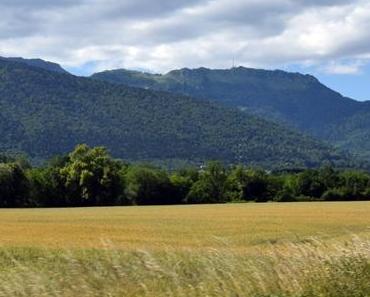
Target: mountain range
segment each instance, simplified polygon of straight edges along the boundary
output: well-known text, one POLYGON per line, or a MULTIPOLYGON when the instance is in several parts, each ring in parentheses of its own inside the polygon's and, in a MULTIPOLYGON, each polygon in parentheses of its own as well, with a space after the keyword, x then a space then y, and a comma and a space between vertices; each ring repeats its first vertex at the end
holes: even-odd
POLYGON ((90 78, 74 76, 47 62, 39 61, 35 64, 28 61, 1 58, 0 63, 0 129, 2 137, 0 143, 0 152, 20 152, 25 153, 34 160, 44 160, 56 154, 63 154, 69 151, 78 143, 106 146, 115 157, 131 161, 148 161, 174 163, 178 162, 201 163, 207 160, 216 159, 229 163, 240 163, 263 166, 268 168, 285 167, 319 166, 328 161, 344 167, 353 162, 348 155, 340 153, 330 146, 292 129, 215 101, 195 98, 179 94, 154 90, 147 90, 90 78))
POLYGON ((146 73, 121 69, 101 72, 94 74, 92 78, 120 84, 154 90, 167 91, 176 94, 188 95, 195 98, 212 100, 256 115, 260 117, 286 125, 325 141, 344 151, 348 151, 363 158, 370 159, 370 102, 361 102, 345 97, 322 84, 314 76, 297 73, 291 73, 279 70, 272 71, 253 69, 242 67, 236 67, 231 69, 215 70, 205 68, 173 70, 163 75, 146 73))

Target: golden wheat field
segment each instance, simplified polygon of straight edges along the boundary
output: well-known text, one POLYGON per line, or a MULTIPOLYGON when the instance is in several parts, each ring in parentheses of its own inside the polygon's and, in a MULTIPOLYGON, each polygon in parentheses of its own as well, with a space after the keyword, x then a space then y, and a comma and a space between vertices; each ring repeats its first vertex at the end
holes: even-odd
POLYGON ((348 238, 353 234, 364 236, 370 234, 370 202, 348 202, 344 203, 322 203, 250 204, 167 206, 55 209, 40 209, 0 210, 0 246, 68 248, 102 248, 108 243, 120 249, 158 249, 167 248, 180 249, 217 247, 224 245, 235 248, 244 249, 288 240, 294 242, 299 242, 311 237, 327 240, 334 239, 348 238))
POLYGON ((370 297, 370 202, 354 202, 350 203, 328 203, 242 204, 216 205, 55 209, 9 209, 0 211, 0 297, 163 297, 338 297, 370 297))

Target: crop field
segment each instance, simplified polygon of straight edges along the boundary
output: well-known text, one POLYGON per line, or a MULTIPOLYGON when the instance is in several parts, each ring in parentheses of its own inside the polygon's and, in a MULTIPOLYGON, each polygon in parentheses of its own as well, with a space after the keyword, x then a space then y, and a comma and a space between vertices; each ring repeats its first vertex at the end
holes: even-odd
POLYGON ((370 202, 348 202, 343 203, 291 203, 207 205, 60 209, 0 209, 0 296, 115 296, 280 296, 310 297, 316 296, 370 297, 370 202))
POLYGON ((285 240, 296 241, 304 240, 310 237, 322 238, 326 240, 345 238, 349 238, 351 234, 364 235, 370 233, 370 202, 365 202, 347 203, 298 203, 276 204, 238 204, 216 205, 172 206, 97 208, 43 209, 22 209, 0 210, 0 246, 16 246, 62 248, 100 248, 106 246, 107 242, 121 249, 182 249, 219 247, 221 243, 232 248, 247 249, 268 243, 277 243, 285 240))

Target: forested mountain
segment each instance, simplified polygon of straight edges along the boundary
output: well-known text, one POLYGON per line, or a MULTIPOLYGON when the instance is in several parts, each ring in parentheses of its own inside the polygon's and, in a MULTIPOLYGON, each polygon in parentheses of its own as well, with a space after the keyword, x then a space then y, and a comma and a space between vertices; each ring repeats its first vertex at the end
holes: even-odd
POLYGON ((62 68, 59 64, 47 61, 40 59, 26 59, 19 57, 9 57, 11 58, 0 57, 0 60, 8 61, 13 62, 17 62, 36 67, 51 71, 57 72, 60 73, 68 73, 67 71, 62 68))
POLYGON ((0 142, 0 151, 7 152, 11 151, 24 152, 35 159, 44 159, 52 155, 68 152, 78 143, 86 143, 93 146, 104 145, 111 151, 114 156, 130 160, 170 160, 175 159, 196 162, 212 159, 222 160, 229 163, 238 162, 251 165, 256 164, 268 167, 287 166, 316 166, 327 160, 343 164, 348 161, 347 157, 340 155, 331 148, 303 135, 236 109, 226 107, 221 104, 168 93, 128 87, 43 69, 22 63, 5 60, 0 60, 0 129, 2 138, 0 142))
POLYGON ((125 70, 113 70, 94 74, 92 78, 133 86, 158 90, 162 90, 189 95, 194 97, 212 99, 234 107, 238 107, 243 110, 247 110, 269 119, 273 119, 293 126, 304 132, 309 132, 314 136, 327 140, 340 147, 370 159, 370 102, 359 102, 345 97, 321 84, 314 76, 291 73, 278 70, 274 71, 261 70, 239 67, 226 70, 212 70, 207 68, 174 70, 164 75, 151 74, 125 70))

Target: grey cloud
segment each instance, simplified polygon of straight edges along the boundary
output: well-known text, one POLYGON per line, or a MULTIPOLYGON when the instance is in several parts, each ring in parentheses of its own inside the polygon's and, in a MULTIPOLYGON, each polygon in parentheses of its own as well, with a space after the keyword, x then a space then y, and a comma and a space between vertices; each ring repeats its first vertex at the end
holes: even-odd
POLYGON ((308 6, 306 5, 313 6, 333 6, 351 4, 355 2, 352 0, 292 0, 301 5, 308 6))
POLYGON ((56 1, 44 0, 31 0, 33 1, 27 0, 2 0, 0 4, 3 6, 13 7, 38 7, 43 6, 41 7, 50 6, 63 6, 80 2, 84 1, 82 0, 60 0, 56 1))
POLYGON ((102 8, 101 12, 106 16, 122 18, 123 17, 131 19, 136 18, 156 18, 160 17, 169 13, 176 13, 176 11, 180 10, 187 7, 191 7, 194 5, 198 5, 203 2, 207 2, 207 0, 169 0, 153 1, 143 0, 127 1, 105 0, 97 3, 97 7, 102 8))
POLYGON ((276 35, 284 31, 290 18, 307 7, 343 5, 348 3, 348 0, 326 1, 307 1, 302 0, 294 1, 285 0, 279 1, 254 0, 250 1, 221 0, 217 1, 212 1, 198 2, 194 14, 177 14, 173 12, 173 16, 165 19, 153 20, 150 26, 139 32, 143 43, 174 42, 181 41, 193 38, 200 38, 206 35, 210 32, 221 32, 228 29, 237 31, 246 38, 253 36, 258 36, 263 37, 276 35))
MULTIPOLYGON (((71 65, 76 67, 85 63, 93 62, 100 66, 121 67, 131 66, 144 67, 159 71, 178 66, 215 66, 230 65, 230 56, 237 55, 241 62, 248 65, 261 64, 302 63, 309 59, 320 61, 326 58, 332 59, 370 53, 370 44, 367 30, 362 28, 370 23, 370 7, 366 6, 366 0, 157 0, 55 0, 0 0, 0 55, 11 56, 15 55, 34 56, 39 54, 46 58, 71 65), (331 23, 325 19, 347 7, 358 9, 367 9, 358 20, 358 25, 347 24, 344 28, 343 37, 334 40, 326 29, 331 23), (317 37, 315 34, 327 35, 327 44, 316 47, 315 43, 302 41, 302 36, 313 40, 317 37), (324 16, 313 21, 305 15, 311 11, 324 16), (311 38, 306 31, 310 26, 319 28, 311 38), (349 31, 356 25, 361 34, 349 31), (300 17, 307 24, 293 21, 300 17)), ((348 9, 348 14, 354 13, 348 9)))

